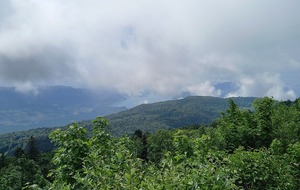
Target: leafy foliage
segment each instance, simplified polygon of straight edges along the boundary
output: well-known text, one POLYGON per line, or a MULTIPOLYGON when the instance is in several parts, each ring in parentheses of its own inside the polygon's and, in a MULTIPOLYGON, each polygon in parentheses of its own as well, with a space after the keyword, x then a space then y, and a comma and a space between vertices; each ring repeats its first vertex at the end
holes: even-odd
MULTIPOLYGON (((284 105, 269 98, 264 98, 254 102, 254 111, 240 110, 233 100, 229 100, 229 107, 212 127, 203 128, 203 126, 183 129, 175 129, 171 131, 160 130, 153 134, 149 134, 147 138, 147 153, 148 159, 140 159, 138 146, 143 145, 136 142, 143 137, 142 131, 136 131, 135 138, 129 138, 125 136, 117 138, 108 134, 104 127, 109 125, 107 120, 100 118, 96 118, 93 134, 90 138, 80 135, 80 129, 76 130, 80 138, 75 139, 67 138, 68 131, 74 128, 69 128, 66 132, 53 133, 55 139, 60 139, 59 142, 69 145, 75 140, 84 145, 85 153, 80 156, 78 169, 73 167, 75 159, 70 164, 56 165, 56 174, 53 188, 82 189, 299 189, 299 136, 294 134, 294 139, 288 140, 277 135, 281 131, 287 133, 291 130, 296 132, 299 127, 298 117, 290 117, 295 120, 289 122, 298 124, 287 127, 274 125, 273 121, 279 118, 274 110, 284 105), (68 167, 72 173, 72 180, 62 179, 59 173, 62 167, 68 167), (289 145, 284 145, 281 140, 289 145)), ((70 147, 67 155, 71 158, 79 155, 81 145, 77 150, 70 147)), ((63 158, 62 145, 57 151, 54 161, 58 158, 63 158)), ((286 109, 287 114, 298 112, 293 105, 286 109)))
POLYGON ((3 157, 4 163, 0 169, 0 189, 6 190, 7 189, 15 190, 24 189, 28 189, 29 187, 36 186, 43 189, 48 188, 50 183, 51 179, 47 178, 47 174, 50 167, 46 166, 50 164, 51 157, 47 158, 47 162, 41 163, 42 154, 34 160, 30 158, 28 153, 23 151, 23 154, 19 154, 18 157, 3 157), (48 168, 46 174, 41 168, 48 168))
MULTIPOLYGON (((0 189, 58 189, 67 190, 80 189, 84 190, 92 189, 96 190, 105 189, 157 189, 162 190, 203 189, 277 189, 298 190, 300 186, 300 140, 299 100, 292 102, 278 102, 266 97, 255 101, 251 111, 239 108, 233 99, 229 99, 228 107, 212 125, 195 125, 183 129, 159 130, 151 134, 138 130, 130 137, 125 135, 118 137, 111 134, 112 130, 109 121, 99 116, 93 123, 91 134, 81 125, 75 123, 64 129, 58 129, 52 132, 50 136, 56 147, 54 156, 42 154, 37 154, 36 160, 31 157, 30 149, 24 150, 20 147, 16 158, 8 158, 2 154, 0 158, 0 189), (42 165, 52 158, 53 165, 42 169, 42 165), (50 168, 52 168, 49 176, 44 175, 50 168)), ((28 146, 32 143, 29 139, 28 146)))

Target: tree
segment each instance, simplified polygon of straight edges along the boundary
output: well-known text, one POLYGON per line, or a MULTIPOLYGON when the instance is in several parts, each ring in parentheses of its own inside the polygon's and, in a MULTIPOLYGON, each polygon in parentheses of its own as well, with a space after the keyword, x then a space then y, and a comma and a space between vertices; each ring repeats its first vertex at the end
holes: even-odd
POLYGON ((78 124, 74 123, 68 127, 65 131, 58 129, 54 131, 49 135, 55 145, 55 146, 59 147, 54 155, 53 162, 56 167, 52 174, 55 176, 54 185, 57 189, 64 187, 62 186, 74 185, 74 188, 81 189, 80 184, 77 184, 75 177, 77 175, 82 175, 83 163, 83 159, 87 156, 88 152, 87 133, 87 129, 78 126, 78 124))
POLYGON ((1 153, 0 156, 0 169, 4 168, 6 165, 6 157, 4 153, 1 153))
POLYGON ((227 167, 229 171, 228 173, 235 182, 234 182, 239 189, 251 189, 255 190, 266 189, 283 189, 288 190, 293 189, 297 189, 297 185, 296 178, 288 162, 286 162, 286 158, 283 154, 283 156, 272 155, 272 153, 266 149, 247 151, 240 148, 234 151, 234 153, 229 156, 228 161, 227 167))
POLYGON ((141 159, 145 161, 148 161, 148 150, 147 135, 145 134, 140 130, 136 130, 133 136, 133 140, 135 143, 136 156, 141 159))
POLYGON ((25 152, 21 147, 17 147, 14 153, 14 155, 16 158, 20 158, 24 156, 25 156, 25 152))
POLYGON ((22 157, 17 160, 17 165, 20 167, 18 168, 21 174, 21 178, 20 179, 22 188, 28 185, 38 184, 41 186, 47 185, 45 184, 47 183, 46 181, 43 177, 42 175, 39 167, 34 160, 25 158, 26 157, 22 157))
POLYGON ((74 124, 63 131, 58 129, 49 135, 58 148, 53 159, 53 161, 55 168, 52 173, 54 177, 53 189, 126 189, 132 189, 139 184, 142 176, 141 173, 141 160, 135 157, 130 150, 132 150, 133 143, 129 138, 125 137, 119 138, 118 140, 107 132, 106 127, 110 125, 107 120, 101 117, 97 117, 93 122, 93 129, 91 137, 87 137, 87 132, 84 128, 80 127, 76 124, 74 124))
POLYGON ((296 142, 300 140, 300 131, 299 122, 300 114, 300 110, 298 110, 295 103, 292 105, 288 107, 287 105, 281 103, 277 103, 274 107, 272 114, 273 132, 273 138, 276 138, 282 144, 283 152, 284 153, 285 153, 288 147, 288 145, 296 142))
POLYGON ((225 112, 221 114, 221 119, 220 117, 217 121, 217 137, 219 140, 219 147, 220 149, 224 149, 231 153, 237 148, 240 146, 248 147, 249 145, 251 148, 253 138, 251 138, 252 132, 252 130, 249 124, 250 113, 248 111, 244 111, 240 110, 233 100, 234 99, 229 99, 228 102, 228 107, 225 112))
POLYGON ((173 142, 173 137, 171 132, 167 130, 158 130, 157 132, 153 134, 148 137, 148 155, 149 161, 156 163, 159 163, 163 156, 167 151, 173 151, 174 149, 173 142))
POLYGON ((6 167, 2 168, 0 174, 0 189, 3 190, 17 190, 22 189, 21 180, 21 173, 19 168, 20 167, 14 164, 11 164, 6 167))
POLYGON ((273 99, 267 97, 263 97, 265 98, 256 99, 253 104, 254 109, 255 107, 255 112, 254 117, 255 115, 255 120, 257 123, 257 131, 258 137, 257 141, 258 147, 269 147, 272 141, 273 135, 273 124, 272 119, 273 109, 274 103, 275 103, 273 99))
POLYGON ((29 139, 26 148, 27 146, 27 152, 28 158, 36 161, 38 157, 39 152, 36 145, 36 139, 32 136, 31 135, 29 139))

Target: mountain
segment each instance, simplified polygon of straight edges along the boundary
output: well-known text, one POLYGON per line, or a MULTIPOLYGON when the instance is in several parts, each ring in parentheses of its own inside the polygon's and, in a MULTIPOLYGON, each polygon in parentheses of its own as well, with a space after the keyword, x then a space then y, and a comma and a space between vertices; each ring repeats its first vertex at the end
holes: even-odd
POLYGON ((37 94, 26 94, 18 92, 13 88, 4 87, 0 87, 0 133, 4 133, 43 127, 52 127, 65 125, 73 121, 79 121, 85 119, 92 119, 99 115, 103 116, 112 113, 124 110, 126 107, 117 107, 113 105, 125 99, 117 93, 109 91, 96 92, 85 89, 81 89, 65 86, 51 86, 49 87, 45 87, 39 88, 37 94))
MULTIPOLYGON (((135 130, 139 129, 145 132, 153 132, 159 129, 169 129, 193 125, 196 124, 209 124, 219 117, 221 112, 226 110, 228 103, 228 99, 213 97, 190 96, 183 99, 147 104, 143 104, 127 110, 105 116, 110 121, 111 125, 109 129, 114 135, 119 136, 123 134, 132 134, 135 130)), ((48 137, 53 128, 40 128, 21 132, 16 132, 0 135, 0 152, 11 152, 17 147, 25 147, 26 143, 30 136, 34 136, 36 138, 39 150, 46 151, 54 147, 51 144, 48 137)), ((238 97, 233 99, 240 108, 251 109, 251 105, 255 98, 251 97, 238 97)), ((91 120, 79 122, 80 126, 84 126, 90 129, 91 127, 91 120)))
MULTIPOLYGON (((111 130, 113 134, 120 135, 127 133, 132 133, 138 129, 145 131, 153 132, 159 129, 169 129, 198 124, 209 124, 219 117, 221 112, 226 110, 228 103, 228 98, 209 97, 197 96, 191 96, 183 99, 166 101, 150 104, 143 104, 128 110, 109 115, 106 117, 112 124, 111 130)), ((234 100, 240 108, 251 109, 252 102, 256 99, 253 97, 235 97, 234 100)))

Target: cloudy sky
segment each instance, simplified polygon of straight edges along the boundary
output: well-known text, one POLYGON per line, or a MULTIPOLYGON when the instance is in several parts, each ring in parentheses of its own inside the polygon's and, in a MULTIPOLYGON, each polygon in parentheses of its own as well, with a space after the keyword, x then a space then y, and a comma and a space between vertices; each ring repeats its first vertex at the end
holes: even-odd
POLYGON ((68 85, 79 87, 95 89, 110 89, 131 97, 179 97, 185 95, 237 96, 272 96, 278 100, 293 99, 300 96, 300 11, 300 1, 296 0, 155 0, 28 0, 0 0, 0 86, 12 86, 22 92, 37 92, 39 86, 52 85, 68 85), (232 87, 225 92, 223 88, 218 88, 224 83, 232 87))

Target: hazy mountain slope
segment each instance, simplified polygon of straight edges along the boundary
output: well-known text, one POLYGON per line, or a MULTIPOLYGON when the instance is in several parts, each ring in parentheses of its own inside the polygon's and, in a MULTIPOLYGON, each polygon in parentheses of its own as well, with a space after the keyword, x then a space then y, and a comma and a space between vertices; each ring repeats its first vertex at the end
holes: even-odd
MULTIPOLYGON (((175 128, 189 125, 198 124, 208 124, 214 121, 220 114, 223 111, 227 108, 228 99, 213 97, 193 96, 178 100, 173 100, 164 102, 160 102, 151 104, 144 104, 125 111, 113 114, 107 116, 107 119, 111 122, 112 126, 112 133, 119 135, 125 133, 133 133, 135 130, 140 129, 144 131, 148 131, 152 132, 158 129, 163 128, 175 128)), ((249 97, 245 98, 242 97, 238 98, 234 98, 235 102, 241 107, 246 108, 250 108, 252 103, 255 98, 249 97)))
POLYGON ((80 89, 64 86, 53 86, 49 87, 40 88, 38 94, 35 95, 16 92, 14 88, 10 88, 0 87, 0 133, 11 132, 36 128, 43 127, 52 127, 65 125, 73 121, 78 121, 86 119, 92 119, 99 115, 106 115, 126 109, 113 106, 113 104, 124 99, 122 96, 112 92, 104 91, 96 93, 85 89, 80 89))
MULTIPOLYGON (((128 110, 113 114, 107 115, 106 118, 110 121, 112 126, 110 129, 114 135, 130 134, 138 129, 151 132, 163 128, 167 129, 181 127, 196 124, 208 124, 214 121, 219 116, 221 112, 226 110, 228 102, 228 99, 212 97, 198 97, 194 96, 178 100, 174 100, 149 104, 143 104, 128 110)), ((20 132, 16 132, 0 135, 0 152, 9 152, 18 146, 24 147, 27 141, 31 135, 36 138, 41 150, 47 150, 53 146, 49 142, 48 136, 52 128, 41 128, 20 132)), ((234 98, 235 101, 240 107, 249 109, 255 98, 234 98)), ((84 121, 79 124, 85 126, 89 129, 91 128, 91 121, 84 121)))

